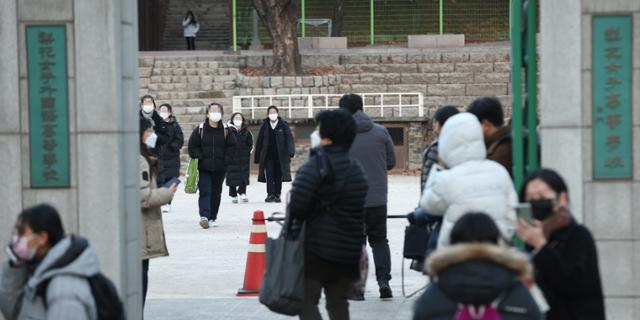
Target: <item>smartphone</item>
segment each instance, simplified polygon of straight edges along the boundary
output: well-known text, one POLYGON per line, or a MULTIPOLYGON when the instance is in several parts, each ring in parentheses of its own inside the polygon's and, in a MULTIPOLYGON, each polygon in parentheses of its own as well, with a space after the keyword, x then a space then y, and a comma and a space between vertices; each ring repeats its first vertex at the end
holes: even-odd
POLYGON ((8 245, 5 249, 5 251, 8 257, 13 264, 20 262, 19 261, 19 259, 11 249, 8 245))
POLYGON ((179 185, 181 182, 179 178, 175 178, 175 177, 166 182, 162 186, 162 188, 169 188, 174 184, 179 185))
POLYGON ((526 203, 520 203, 515 206, 517 217, 522 219, 526 221, 531 224, 532 222, 533 224, 532 208, 530 203, 524 202, 526 203))

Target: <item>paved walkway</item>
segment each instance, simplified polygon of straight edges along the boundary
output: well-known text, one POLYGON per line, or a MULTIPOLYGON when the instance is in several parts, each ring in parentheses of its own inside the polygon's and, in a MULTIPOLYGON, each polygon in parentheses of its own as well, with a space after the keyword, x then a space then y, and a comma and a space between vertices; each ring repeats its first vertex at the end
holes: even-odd
MULTIPOLYGON (((287 318, 271 313, 254 298, 235 298, 238 288, 242 287, 252 214, 253 210, 263 210, 267 213, 284 210, 284 204, 264 204, 265 185, 256 183, 253 176, 247 193, 251 202, 244 204, 232 204, 225 186, 219 219, 220 227, 204 230, 198 226, 197 195, 187 195, 180 189, 175 198, 172 212, 165 214, 165 229, 170 257, 151 260, 150 268, 150 280, 145 319, 276 319, 287 318)), ((395 298, 390 301, 381 301, 378 296, 372 257, 365 302, 351 302, 352 319, 410 319, 414 299, 402 299, 401 282, 401 258, 405 219, 390 220, 388 225, 393 267, 391 284, 395 298)), ((412 210, 419 198, 419 176, 390 176, 389 214, 403 214, 412 210)), ((406 263, 405 281, 407 294, 415 291, 426 285, 426 278, 414 271, 409 271, 406 263)), ((269 222, 267 228, 270 236, 275 237, 279 231, 279 225, 269 222)), ((291 185, 286 182, 284 195, 291 185)))

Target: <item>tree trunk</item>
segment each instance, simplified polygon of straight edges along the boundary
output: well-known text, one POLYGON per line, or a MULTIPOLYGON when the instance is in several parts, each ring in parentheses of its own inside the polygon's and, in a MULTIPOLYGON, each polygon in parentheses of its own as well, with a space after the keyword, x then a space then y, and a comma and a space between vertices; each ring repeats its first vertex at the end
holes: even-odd
POLYGON ((273 45, 273 64, 271 70, 271 74, 278 74, 294 76, 302 74, 301 61, 298 45, 298 25, 300 10, 299 0, 253 0, 254 5, 258 14, 262 20, 272 39, 273 45))
POLYGON ((334 17, 331 36, 334 37, 341 37, 342 35, 344 16, 344 0, 336 0, 336 3, 334 13, 334 17))

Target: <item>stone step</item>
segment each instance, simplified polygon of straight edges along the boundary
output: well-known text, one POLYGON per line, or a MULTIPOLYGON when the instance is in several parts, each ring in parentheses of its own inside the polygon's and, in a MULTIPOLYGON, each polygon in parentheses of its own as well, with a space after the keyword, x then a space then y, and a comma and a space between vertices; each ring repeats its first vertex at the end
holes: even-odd
MULTIPOLYGON (((150 83, 182 83, 186 84, 197 83, 223 83, 236 80, 236 75, 225 72, 212 71, 206 72, 206 70, 198 70, 198 72, 193 75, 153 75, 148 78, 150 83)), ((143 78, 142 74, 140 77, 143 78)))

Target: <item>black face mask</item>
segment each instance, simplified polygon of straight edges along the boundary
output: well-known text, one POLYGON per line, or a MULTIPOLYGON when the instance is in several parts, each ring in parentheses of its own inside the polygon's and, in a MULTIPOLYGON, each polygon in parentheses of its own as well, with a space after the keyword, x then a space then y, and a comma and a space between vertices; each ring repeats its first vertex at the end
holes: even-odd
POLYGON ((532 205, 531 206, 533 218, 537 220, 542 221, 548 218, 553 215, 554 201, 551 199, 542 199, 538 200, 532 200, 528 202, 532 205))

